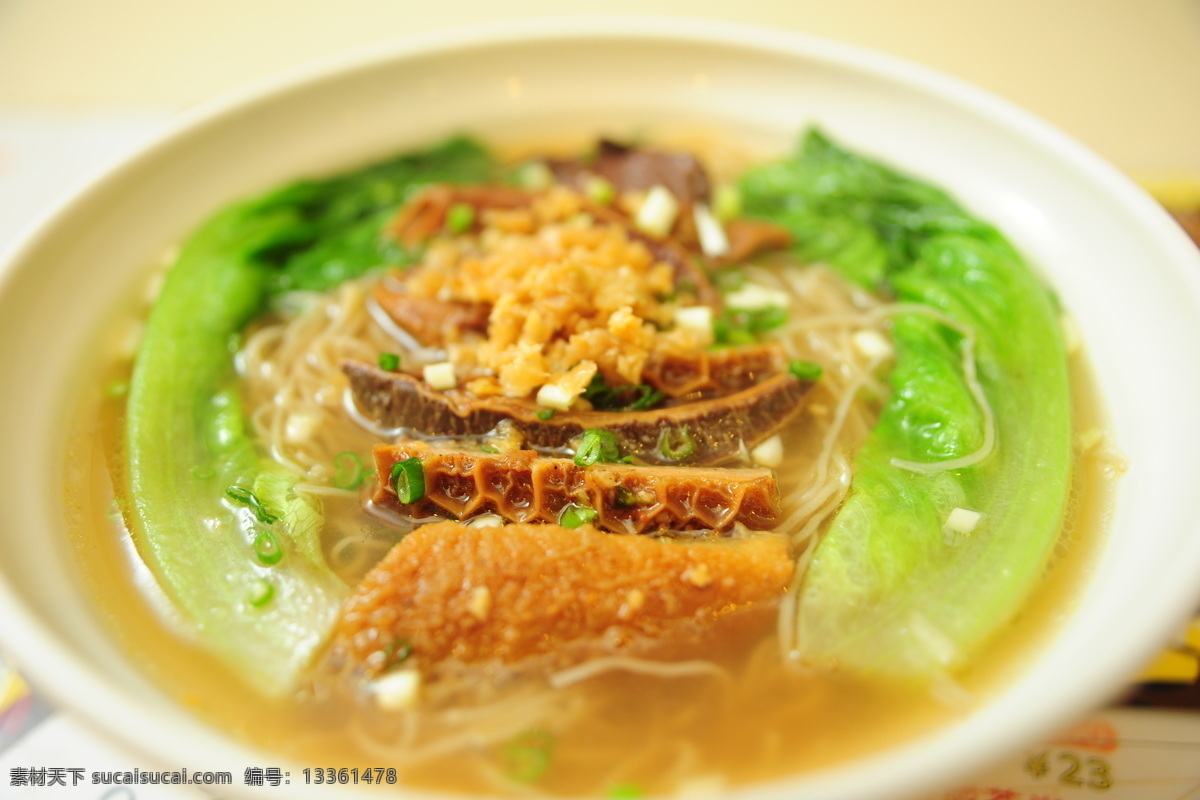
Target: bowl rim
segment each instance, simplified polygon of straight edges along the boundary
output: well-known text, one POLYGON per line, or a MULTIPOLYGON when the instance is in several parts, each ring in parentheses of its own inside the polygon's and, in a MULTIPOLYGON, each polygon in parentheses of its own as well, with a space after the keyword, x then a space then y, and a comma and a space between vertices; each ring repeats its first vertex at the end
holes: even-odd
MULTIPOLYGON (((818 61, 935 96, 981 116, 1097 182, 1163 243, 1176 263, 1200 262, 1192 243, 1157 203, 1128 177, 1057 128, 996 95, 940 71, 863 46, 814 35, 742 23, 683 17, 586 15, 515 20, 435 30, 363 44, 283 69, 180 111, 136 149, 97 169, 45 210, 0 255, 0 295, 8 291, 19 261, 45 238, 55 235, 56 220, 140 163, 207 126, 216 126, 272 96, 299 91, 313 81, 348 78, 352 73, 430 56, 499 45, 561 43, 564 39, 600 41, 673 41, 697 45, 732 47, 818 61)), ((1177 604, 1160 598, 1153 623, 1128 636, 1128 648, 1042 706, 1029 712, 1030 723, 1018 732, 1008 730, 971 748, 959 767, 942 770, 935 780, 922 772, 930 759, 912 757, 918 747, 924 753, 936 744, 928 736, 858 761, 741 787, 736 792, 743 797, 775 797, 799 787, 823 797, 894 796, 898 784, 918 792, 961 778, 1000 755, 1016 752, 1033 735, 1047 735, 1069 718, 1110 697, 1187 618, 1187 610, 1164 613, 1177 604), (859 773, 847 788, 850 771, 859 773)), ((31 666, 25 677, 60 709, 77 717, 92 729, 117 736, 128 749, 167 764, 179 749, 150 734, 157 729, 153 714, 111 681, 98 675, 39 622, 37 615, 5 582, 0 582, 0 604, 9 616, 0 636, 15 667, 31 666), (122 730, 112 731, 113 719, 123 720, 122 730)), ((211 764, 243 763, 255 748, 239 740, 236 746, 198 721, 187 731, 192 742, 203 745, 211 764)), ((1196 544, 1194 566, 1179 565, 1179 588, 1187 579, 1200 586, 1200 543, 1196 544)), ((1181 276, 1200 298, 1200 271, 1181 276)), ((423 796, 423 790, 405 787, 403 797, 423 796)))

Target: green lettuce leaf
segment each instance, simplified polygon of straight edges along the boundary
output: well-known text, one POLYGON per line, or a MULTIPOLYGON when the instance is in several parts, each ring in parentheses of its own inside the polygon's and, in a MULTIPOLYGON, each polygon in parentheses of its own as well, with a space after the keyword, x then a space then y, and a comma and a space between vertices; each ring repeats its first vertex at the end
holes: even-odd
POLYGON ((492 171, 491 158, 478 144, 460 137, 437 147, 325 180, 303 181, 217 212, 184 243, 150 315, 131 379, 126 418, 127 473, 132 512, 128 522, 138 550, 199 640, 251 684, 268 694, 289 693, 330 631, 347 590, 325 561, 320 548, 321 511, 316 503, 295 493, 296 478, 265 457, 248 438, 246 421, 237 392, 231 340, 280 293, 298 289, 323 290, 373 269, 411 259, 380 235, 384 224, 411 193, 432 181, 484 181, 492 171), (282 559, 267 564, 255 553, 255 540, 266 531, 281 544, 282 559), (258 516, 226 493, 232 486, 239 497, 251 491, 263 510, 258 516), (262 603, 264 581, 271 585, 270 600, 262 603))
POLYGON ((747 211, 790 228, 800 257, 827 262, 855 282, 951 319, 950 326, 917 309, 894 317, 895 363, 889 379, 891 392, 877 425, 855 459, 852 492, 819 545, 800 589, 796 642, 801 659, 855 671, 922 679, 965 665, 1017 615, 1043 573, 1062 526, 1071 479, 1071 418, 1066 355, 1054 298, 999 232, 968 214, 943 191, 838 147, 819 132, 811 131, 794 157, 753 170, 741 184, 747 211), (898 465, 896 461, 932 463, 969 455, 983 444, 988 422, 966 379, 961 329, 972 332, 978 379, 994 416, 995 448, 981 463, 959 469, 921 473, 898 465), (983 513, 980 523, 969 535, 947 531, 944 523, 956 507, 983 513))

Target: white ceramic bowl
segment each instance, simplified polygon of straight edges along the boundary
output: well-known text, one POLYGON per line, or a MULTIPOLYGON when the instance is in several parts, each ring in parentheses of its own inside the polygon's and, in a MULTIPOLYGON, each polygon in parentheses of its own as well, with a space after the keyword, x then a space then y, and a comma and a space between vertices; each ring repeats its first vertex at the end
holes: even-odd
MULTIPOLYGON (((838 139, 946 186, 974 211, 999 225, 1045 274, 1077 317, 1130 469, 1119 485, 1109 536, 1068 620, 1007 689, 961 722, 865 760, 744 790, 742 797, 899 798, 957 781, 1112 696, 1196 606, 1200 583, 1200 512, 1190 501, 1200 481, 1200 359, 1200 257, 1151 199, 1082 148, 1018 109, 942 75, 853 47, 767 30, 697 23, 578 19, 433 35, 355 53, 223 99, 184 115, 171 131, 82 190, 53 213, 5 259, 0 294, 0 361, 6 368, 0 402, 5 457, 0 465, 0 608, 4 648, 47 696, 124 742, 148 766, 233 770, 279 762, 206 727, 151 686, 107 636, 68 567, 58 468, 76 369, 106 314, 155 256, 223 203, 297 176, 339 169, 466 129, 494 142, 632 128, 639 124, 686 123, 725 129, 761 148, 784 151, 804 126, 816 121, 838 139)), ((324 785, 313 796, 330 798, 334 789, 324 785)))

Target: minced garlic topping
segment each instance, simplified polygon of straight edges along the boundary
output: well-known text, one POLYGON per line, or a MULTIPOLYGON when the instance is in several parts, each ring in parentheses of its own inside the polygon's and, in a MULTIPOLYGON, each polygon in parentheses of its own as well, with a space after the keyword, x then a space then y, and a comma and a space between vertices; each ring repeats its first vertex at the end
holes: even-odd
POLYGON ((479 234, 434 239, 422 263, 412 270, 405 283, 407 293, 414 297, 491 304, 487 339, 476 349, 455 348, 450 355, 466 373, 485 374, 465 385, 474 394, 553 398, 557 407, 580 396, 598 370, 609 385, 639 384, 648 356, 658 350, 694 349, 711 343, 711 332, 673 324, 677 304, 668 299, 675 287, 672 266, 654 259, 645 244, 631 239, 619 227, 595 223, 584 211, 581 196, 566 187, 554 187, 538 198, 529 209, 484 211, 479 234), (546 384, 554 388, 538 393, 546 384))

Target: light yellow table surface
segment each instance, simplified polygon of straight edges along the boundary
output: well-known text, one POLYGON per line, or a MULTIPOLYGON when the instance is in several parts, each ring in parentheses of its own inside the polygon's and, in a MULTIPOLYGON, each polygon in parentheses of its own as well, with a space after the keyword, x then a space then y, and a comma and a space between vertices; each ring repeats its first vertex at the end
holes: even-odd
POLYGON ((461 24, 552 15, 603 13, 702 17, 776 26, 858 43, 931 66, 984 87, 1049 120, 1136 178, 1176 175, 1200 179, 1200 0, 673 0, 545 1, 533 0, 454 0, 437 3, 407 0, 0 0, 0 111, 79 112, 178 109, 255 78, 340 49, 401 34, 447 28, 461 24))

